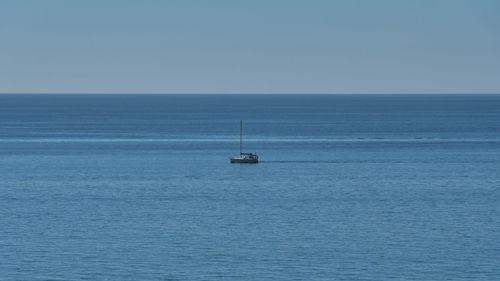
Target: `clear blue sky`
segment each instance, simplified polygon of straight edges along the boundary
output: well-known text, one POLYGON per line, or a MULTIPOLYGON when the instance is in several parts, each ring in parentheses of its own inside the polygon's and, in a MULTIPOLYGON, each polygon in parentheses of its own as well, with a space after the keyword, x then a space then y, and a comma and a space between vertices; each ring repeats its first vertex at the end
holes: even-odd
POLYGON ((346 0, 342 1, 328 0, 198 0, 80 0, 0 0, 0 92, 7 93, 21 92, 158 93, 380 93, 500 93, 500 0, 346 0))

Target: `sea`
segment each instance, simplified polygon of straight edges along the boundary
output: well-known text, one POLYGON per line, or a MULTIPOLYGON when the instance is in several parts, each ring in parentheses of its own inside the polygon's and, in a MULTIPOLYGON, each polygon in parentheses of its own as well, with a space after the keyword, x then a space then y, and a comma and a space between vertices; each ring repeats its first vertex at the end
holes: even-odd
POLYGON ((0 99, 0 280, 500 280, 500 95, 380 95, 286 95, 218 94, 188 95, 110 94, 1 94, 0 99), (240 119, 243 123, 243 152, 258 153, 259 164, 230 164, 229 157, 239 155, 240 119))

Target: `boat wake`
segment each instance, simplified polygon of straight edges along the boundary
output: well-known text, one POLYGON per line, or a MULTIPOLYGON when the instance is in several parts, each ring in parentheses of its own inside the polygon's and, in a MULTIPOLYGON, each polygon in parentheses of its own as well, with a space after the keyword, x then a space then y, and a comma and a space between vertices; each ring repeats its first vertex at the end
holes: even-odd
POLYGON ((267 161, 259 161, 262 163, 323 163, 330 164, 345 163, 345 161, 326 160, 284 160, 272 161, 265 160, 267 161))

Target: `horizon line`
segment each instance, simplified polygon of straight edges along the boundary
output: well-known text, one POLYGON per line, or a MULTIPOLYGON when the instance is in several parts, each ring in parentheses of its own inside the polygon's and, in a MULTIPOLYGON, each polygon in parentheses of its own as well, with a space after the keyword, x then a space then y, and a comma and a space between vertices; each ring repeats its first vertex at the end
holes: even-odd
POLYGON ((223 92, 219 93, 215 92, 182 92, 178 93, 172 92, 166 92, 162 93, 158 92, 143 92, 145 93, 137 92, 0 92, 0 95, 13 95, 17 94, 22 95, 41 95, 45 94, 64 95, 75 95, 79 94, 84 95, 499 95, 500 92, 456 92, 458 93, 450 92, 403 92, 399 93, 395 92, 360 92, 358 93, 354 92, 350 93, 334 92, 313 92, 309 93, 305 92, 271 92, 267 93, 263 92, 237 92, 233 93, 229 92, 223 92))

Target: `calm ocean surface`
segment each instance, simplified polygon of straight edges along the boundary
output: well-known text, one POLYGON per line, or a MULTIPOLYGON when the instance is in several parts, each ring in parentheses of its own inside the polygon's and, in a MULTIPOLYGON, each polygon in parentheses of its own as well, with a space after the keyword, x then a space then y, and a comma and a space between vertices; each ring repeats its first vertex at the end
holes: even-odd
POLYGON ((0 280, 500 280, 500 95, 116 95, 0 95, 0 280), (229 157, 238 154, 239 119, 244 120, 244 151, 258 153, 262 162, 256 165, 229 164, 229 157))

